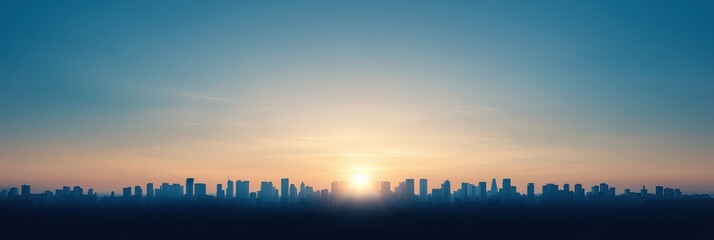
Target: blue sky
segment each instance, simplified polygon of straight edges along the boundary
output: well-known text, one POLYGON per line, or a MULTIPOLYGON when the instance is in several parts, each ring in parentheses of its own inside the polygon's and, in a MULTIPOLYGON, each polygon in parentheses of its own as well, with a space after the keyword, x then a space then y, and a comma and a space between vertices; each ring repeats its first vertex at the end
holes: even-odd
POLYGON ((161 172, 160 177, 179 179, 181 174, 195 174, 210 179, 221 179, 228 174, 241 175, 246 168, 256 174, 282 174, 319 181, 338 178, 342 172, 369 168, 375 178, 399 179, 411 172, 436 178, 507 177, 551 182, 554 173, 582 182, 595 182, 595 175, 629 186, 637 183, 666 184, 666 179, 681 179, 674 183, 700 191, 711 191, 714 151, 714 80, 714 44, 714 4, 704 1, 547 1, 373 1, 345 2, 323 1, 294 2, 254 1, 197 2, 169 1, 70 1, 66 2, 6 1, 0 4, 0 137, 1 161, 17 169, 0 170, 0 182, 11 184, 27 181, 19 176, 49 174, 41 185, 59 179, 81 183, 103 180, 108 188, 129 183, 105 172, 118 169, 136 173, 137 179, 155 181, 139 168, 161 172), (51 173, 50 166, 90 166, 51 173), (646 166, 644 173, 633 174, 624 170, 646 166), (216 155, 202 157, 203 149, 210 149, 216 155), (326 157, 317 162, 308 156, 326 157), (293 138, 313 141, 288 141, 293 138), (348 156, 372 156, 354 159, 348 156))

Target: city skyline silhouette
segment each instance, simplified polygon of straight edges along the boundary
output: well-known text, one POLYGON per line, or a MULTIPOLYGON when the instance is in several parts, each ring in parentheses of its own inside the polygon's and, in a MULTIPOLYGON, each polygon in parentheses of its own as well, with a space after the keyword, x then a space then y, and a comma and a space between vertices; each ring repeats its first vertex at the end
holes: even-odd
MULTIPOLYGON (((350 178, 339 180, 330 181, 326 183, 320 183, 314 184, 315 188, 324 189, 329 189, 334 181, 347 183, 360 182, 359 188, 366 189, 371 193, 378 193, 379 186, 376 186, 376 191, 374 186, 382 182, 397 183, 405 179, 395 181, 383 180, 376 180, 365 174, 356 174, 350 178), (359 179, 361 177, 364 179, 359 179)), ((260 188, 260 182, 280 182, 282 178, 275 180, 254 180, 234 178, 232 182, 239 181, 248 182, 250 189, 260 188)), ((110 188, 99 189, 90 184, 69 184, 72 186, 90 186, 98 195, 108 195, 112 192, 115 192, 122 187, 114 189, 110 188)), ((670 186, 674 186, 681 191, 682 187, 671 184, 655 185, 645 184, 635 184, 631 187, 626 186, 621 188, 622 190, 627 189, 637 189, 642 186, 649 187, 661 186, 665 185, 670 186)), ((597 181, 594 183, 588 183, 561 181, 563 182, 547 182, 542 184, 576 184, 592 186, 608 181, 597 181)), ((8 190, 11 188, 17 188, 22 185, 33 185, 38 188, 31 181, 22 181, 22 184, 16 186, 8 185, 0 185, 0 190, 8 190)), ((204 184, 208 183, 206 190, 209 195, 215 195, 217 189, 217 185, 204 180, 204 184)), ((516 181, 511 186, 515 186, 519 189, 524 189, 530 184, 537 184, 534 182, 516 181)), ((49 190, 69 186, 69 185, 55 183, 52 187, 38 186, 42 189, 49 190)), ((432 189, 441 185, 432 181, 428 181, 427 185, 425 185, 426 189, 432 189)), ((181 181, 153 181, 149 183, 176 183, 181 181)), ((694 194, 710 194, 709 192, 687 191, 682 191, 694 194)), ((481 181, 465 181, 468 183, 477 183, 481 181)), ((405 178, 408 179, 428 179, 426 178, 405 178)), ((227 181, 218 184, 227 185, 227 181)), ((542 193, 539 188, 535 193, 542 193)), ((443 179, 443 181, 450 181, 450 179, 443 179)), ((230 177, 226 177, 226 180, 230 180, 230 177)), ((491 178, 491 180, 495 180, 499 178, 491 178)))
POLYGON ((39 191, 27 184, 0 191, 0 229, 7 227, 6 236, 13 238, 67 237, 62 232, 81 224, 85 239, 100 236, 107 238, 125 238, 141 232, 141 238, 194 238, 200 236, 228 237, 231 233, 214 231, 217 227, 240 230, 242 236, 293 236, 316 231, 330 236, 360 229, 351 236, 420 236, 446 236, 463 237, 478 231, 481 236, 501 236, 506 229, 515 228, 528 231, 507 232, 507 237, 554 238, 645 238, 649 239, 700 238, 714 233, 710 227, 714 201, 709 194, 683 193, 680 189, 660 186, 621 190, 604 182, 593 186, 546 183, 537 188, 534 183, 528 183, 526 189, 518 189, 509 178, 488 181, 453 183, 447 180, 437 184, 436 188, 428 189, 429 179, 406 179, 395 184, 388 181, 367 181, 359 175, 352 181, 332 181, 329 189, 315 188, 302 182, 293 182, 288 178, 282 178, 279 182, 261 181, 259 189, 251 189, 249 181, 236 179, 216 184, 215 195, 207 191, 207 184, 198 178, 186 178, 183 183, 150 183, 122 188, 120 192, 103 195, 79 186, 65 186, 59 189, 39 191), (16 231, 28 228, 52 229, 52 231, 15 235, 27 231, 16 231), (557 235, 544 229, 554 226, 561 226, 557 235), (112 233, 118 228, 133 229, 138 231, 112 233), (183 231, 171 231, 178 227, 188 229, 183 231), (282 231, 270 231, 278 225, 282 231), (411 231, 414 227, 423 228, 418 231, 411 231), (151 229, 140 228, 151 225, 151 229))
POLYGON ((164 182, 160 184, 148 183, 141 185, 124 187, 121 192, 99 193, 92 188, 88 189, 86 194, 81 186, 64 186, 58 189, 33 192, 30 184, 24 184, 19 188, 0 189, 0 199, 18 200, 45 201, 60 200, 67 197, 79 199, 93 199, 94 203, 109 201, 113 198, 132 199, 140 203, 144 200, 156 198, 169 200, 207 198, 219 201, 224 200, 237 200, 233 204, 253 206, 260 203, 271 206, 279 203, 283 205, 309 201, 314 201, 323 205, 339 200, 357 200, 362 199, 390 201, 401 204, 424 203, 444 203, 467 202, 499 200, 503 203, 515 202, 533 205, 550 201, 559 202, 607 202, 616 203, 620 201, 638 202, 654 200, 711 199, 710 194, 694 193, 684 193, 678 188, 655 186, 652 192, 644 184, 641 189, 622 189, 619 193, 616 187, 603 182, 588 188, 579 183, 569 184, 545 183, 537 191, 534 183, 527 183, 525 192, 513 184, 510 178, 503 178, 500 189, 495 177, 490 182, 482 181, 473 183, 463 182, 452 188, 450 180, 435 184, 437 188, 430 188, 426 178, 419 178, 417 186, 414 179, 406 179, 394 185, 389 181, 371 181, 357 177, 354 181, 332 181, 329 188, 319 189, 301 182, 291 184, 289 178, 281 178, 279 185, 269 181, 259 181, 259 188, 252 192, 249 180, 229 180, 215 184, 215 192, 210 193, 205 182, 196 182, 196 178, 186 178, 185 184, 164 182))

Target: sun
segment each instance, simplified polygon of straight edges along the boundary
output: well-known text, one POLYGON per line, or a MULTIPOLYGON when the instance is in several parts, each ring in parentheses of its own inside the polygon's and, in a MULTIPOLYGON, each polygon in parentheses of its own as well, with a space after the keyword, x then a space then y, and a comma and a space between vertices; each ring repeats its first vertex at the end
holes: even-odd
POLYGON ((357 173, 353 175, 352 180, 354 187, 358 189, 356 190, 362 190, 369 186, 369 175, 366 173, 357 173))

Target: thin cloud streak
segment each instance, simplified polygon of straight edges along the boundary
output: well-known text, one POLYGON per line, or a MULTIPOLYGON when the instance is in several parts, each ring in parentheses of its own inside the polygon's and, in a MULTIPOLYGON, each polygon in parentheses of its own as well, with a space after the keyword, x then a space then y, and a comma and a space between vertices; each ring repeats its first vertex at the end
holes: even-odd
POLYGON ((224 98, 209 96, 193 92, 182 90, 178 90, 179 93, 183 96, 188 98, 204 100, 211 101, 222 102, 229 103, 233 103, 236 101, 229 99, 224 98))

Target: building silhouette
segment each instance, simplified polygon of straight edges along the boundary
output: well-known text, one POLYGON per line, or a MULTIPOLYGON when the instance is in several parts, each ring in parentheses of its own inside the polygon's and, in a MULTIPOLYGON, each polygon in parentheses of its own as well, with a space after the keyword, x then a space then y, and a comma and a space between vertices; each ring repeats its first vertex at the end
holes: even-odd
POLYGON ((339 181, 333 181, 331 184, 331 193, 332 191, 331 197, 333 198, 337 198, 341 196, 342 192, 341 185, 339 181))
POLYGON ((528 183, 527 186, 527 198, 529 202, 534 202, 535 200, 535 184, 533 183, 528 183))
POLYGON ((125 187, 124 189, 123 187, 122 196, 125 198, 127 198, 131 197, 131 187, 125 187))
POLYGON ((492 179, 490 191, 490 196, 498 196, 499 193, 498 188, 495 177, 494 179, 492 179))
POLYGON ((80 197, 83 196, 83 189, 79 186, 74 186, 72 189, 71 195, 76 197, 80 197))
MULTIPOLYGON (((134 189, 134 196, 138 199, 142 197, 143 196, 143 192, 141 187, 139 186, 135 186, 134 189)), ((78 194, 81 195, 81 193, 78 194)))
POLYGON ((583 184, 575 184, 574 187, 574 200, 579 201, 583 201, 586 199, 585 196, 585 191, 582 185, 583 184))
POLYGON ((216 191, 216 198, 219 199, 224 199, 225 195, 225 190, 224 192, 223 185, 221 184, 217 184, 216 191))
POLYGON ((502 182, 501 196, 502 202, 507 203, 509 203, 510 202, 512 197, 511 188, 511 181, 509 178, 505 178, 503 179, 502 180, 503 184, 502 182))
POLYGON ((237 180, 235 184, 236 184, 236 197, 239 201, 242 200, 246 200, 250 199, 250 190, 249 181, 245 181, 237 180))
POLYGON ((282 178, 281 180, 280 199, 281 204, 287 204, 288 202, 289 193, 290 189, 289 179, 287 178, 282 178))
POLYGON ((428 190, 428 180, 423 178, 421 179, 419 179, 419 197, 420 201, 425 201, 427 200, 428 190))
POLYGON ((147 188, 146 194, 147 198, 151 198, 155 197, 155 193, 154 184, 152 183, 147 183, 146 189, 147 188))
MULTIPOLYGON (((207 195, 207 191, 206 184, 204 183, 195 183, 195 185, 192 181, 192 184, 194 189, 191 191, 195 191, 195 197, 206 197, 207 195)), ((188 195, 186 196, 192 196, 190 195, 186 194, 188 195)), ((193 179, 191 179, 192 180, 193 182, 193 179)))
POLYGON ((29 198, 31 195, 31 186, 26 184, 23 184, 21 187, 21 196, 24 198, 29 198))
POLYGON ((442 198, 446 203, 452 202, 451 193, 451 185, 449 180, 446 180, 443 184, 442 182, 441 188, 443 196, 442 198))
POLYGON ((225 193, 227 199, 233 199, 234 197, 234 190, 235 190, 234 186, 234 182, 230 180, 230 177, 227 182, 225 193))
MULTIPOLYGON (((390 196, 392 193, 391 187, 391 183, 388 181, 381 181, 380 184, 379 191, 381 196, 390 196)), ((334 195, 334 192, 333 193, 334 195)))
POLYGON ((664 197, 664 187, 662 186, 656 186, 655 189, 655 197, 658 199, 663 199, 664 197))
POLYGON ((295 185, 296 184, 290 184, 289 196, 288 201, 289 203, 293 203, 297 202, 298 198, 298 194, 297 189, 295 185))
POLYGON ((413 201, 415 194, 415 183, 414 179, 406 179, 405 184, 405 191, 406 201, 410 201, 409 202, 413 201))
POLYGON ((261 187, 257 197, 261 204, 266 205, 271 205, 275 203, 275 193, 277 190, 273 185, 273 183, 269 181, 264 181, 262 182, 261 183, 261 187))
POLYGON ((179 184, 175 183, 176 184, 170 184, 165 182, 160 185, 158 189, 155 189, 155 194, 156 198, 165 199, 176 199, 184 197, 184 191, 183 187, 179 184))
POLYGON ((19 189, 15 187, 11 187, 8 191, 8 198, 17 198, 19 195, 19 189))
POLYGON ((480 197, 483 199, 486 199, 488 197, 487 194, 487 182, 483 182, 483 181, 478 183, 478 188, 480 193, 480 197))
POLYGON ((193 197, 194 195, 194 178, 187 178, 186 181, 186 196, 189 197, 193 197))

